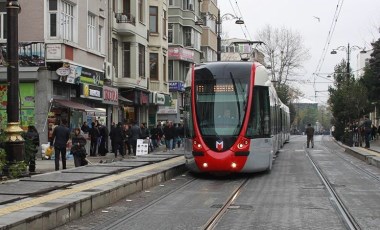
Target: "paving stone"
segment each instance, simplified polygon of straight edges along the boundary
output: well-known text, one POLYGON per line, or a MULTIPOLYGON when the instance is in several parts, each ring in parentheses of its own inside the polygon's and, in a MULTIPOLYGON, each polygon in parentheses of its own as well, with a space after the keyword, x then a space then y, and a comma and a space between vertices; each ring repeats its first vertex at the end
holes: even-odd
POLYGON ((150 158, 144 157, 146 158, 137 156, 138 157, 134 158, 125 159, 121 162, 146 162, 153 163, 160 162, 166 160, 165 158, 159 157, 150 158))
POLYGON ((96 174, 90 173, 92 174, 79 173, 75 173, 69 172, 71 173, 64 173, 61 172, 57 173, 45 174, 33 176, 29 178, 23 178, 22 181, 32 181, 53 182, 60 182, 77 183, 84 182, 86 181, 95 179, 106 176, 108 174, 96 174))
POLYGON ((73 183, 51 182, 47 182, 25 181, 16 181, 18 182, 13 182, 2 184, 0 184, 0 194, 3 195, 34 195, 48 192, 54 190, 67 187, 71 185, 73 183))
POLYGON ((131 168, 144 166, 150 164, 147 162, 142 162, 124 161, 116 161, 118 162, 114 162, 105 164, 91 165, 86 166, 88 167, 92 167, 96 166, 105 167, 131 167, 131 168))
POLYGON ((103 174, 114 174, 119 172, 128 170, 130 168, 124 167, 104 167, 97 165, 93 165, 89 167, 80 167, 68 170, 62 171, 62 173, 86 173, 103 174))
POLYGON ((26 198, 26 196, 16 195, 1 195, 0 198, 0 205, 15 201, 25 198, 26 198))

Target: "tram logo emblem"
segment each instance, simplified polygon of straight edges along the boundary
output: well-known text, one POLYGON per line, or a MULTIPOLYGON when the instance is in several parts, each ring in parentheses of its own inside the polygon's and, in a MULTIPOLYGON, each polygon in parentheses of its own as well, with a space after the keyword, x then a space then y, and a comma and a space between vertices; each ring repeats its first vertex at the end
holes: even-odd
POLYGON ((223 149, 223 141, 218 142, 220 141, 216 141, 216 148, 218 151, 222 151, 223 149))

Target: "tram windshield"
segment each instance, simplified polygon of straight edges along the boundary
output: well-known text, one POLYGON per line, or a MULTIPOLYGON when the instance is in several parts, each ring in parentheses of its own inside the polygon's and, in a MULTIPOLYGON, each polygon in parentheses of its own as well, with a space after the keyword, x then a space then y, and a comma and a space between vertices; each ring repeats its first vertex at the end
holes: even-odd
POLYGON ((195 108, 201 134, 204 136, 216 136, 230 135, 235 136, 239 134, 244 118, 248 99, 250 72, 250 68, 228 68, 210 69, 205 67, 196 70, 195 77, 195 94, 196 108, 195 108))

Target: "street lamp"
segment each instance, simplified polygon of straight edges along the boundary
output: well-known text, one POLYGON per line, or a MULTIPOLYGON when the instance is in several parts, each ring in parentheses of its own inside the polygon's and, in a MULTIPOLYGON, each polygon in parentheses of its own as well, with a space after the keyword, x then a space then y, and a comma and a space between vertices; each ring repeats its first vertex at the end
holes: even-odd
MULTIPOLYGON (((209 14, 208 17, 213 20, 215 20, 217 25, 216 29, 217 39, 217 61, 221 61, 221 26, 222 20, 225 20, 236 19, 235 24, 239 24, 240 25, 244 24, 244 22, 241 18, 234 15, 230 13, 226 13, 221 16, 220 14, 220 10, 218 10, 218 15, 216 16, 213 14, 209 14)), ((202 19, 198 19, 195 23, 195 25, 204 25, 204 23, 202 19)))
POLYGON ((366 53, 366 51, 362 48, 356 45, 351 47, 350 46, 349 42, 347 47, 343 46, 340 46, 335 49, 334 48, 331 52, 331 54, 337 54, 337 50, 339 50, 346 51, 347 57, 347 80, 349 80, 350 76, 350 53, 352 50, 359 49, 361 50, 360 53, 366 53))

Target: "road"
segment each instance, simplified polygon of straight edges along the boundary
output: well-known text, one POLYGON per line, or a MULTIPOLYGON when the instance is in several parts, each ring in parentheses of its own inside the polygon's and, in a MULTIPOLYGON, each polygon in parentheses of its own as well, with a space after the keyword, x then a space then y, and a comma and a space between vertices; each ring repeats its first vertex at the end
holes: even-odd
POLYGON ((380 210, 380 170, 357 159, 345 153, 343 148, 338 145, 326 136, 315 136, 315 149, 305 149, 305 136, 292 136, 291 141, 285 145, 276 158, 272 171, 268 173, 260 173, 249 175, 197 176, 185 174, 145 191, 131 195, 113 205, 94 212, 57 229, 378 229, 380 225, 380 213, 375 210, 380 210), (205 226, 214 220, 210 228, 205 226), (221 211, 228 200, 231 202, 221 211), (237 193, 239 186, 243 186, 237 193), (234 193, 234 199, 230 199, 234 193))

